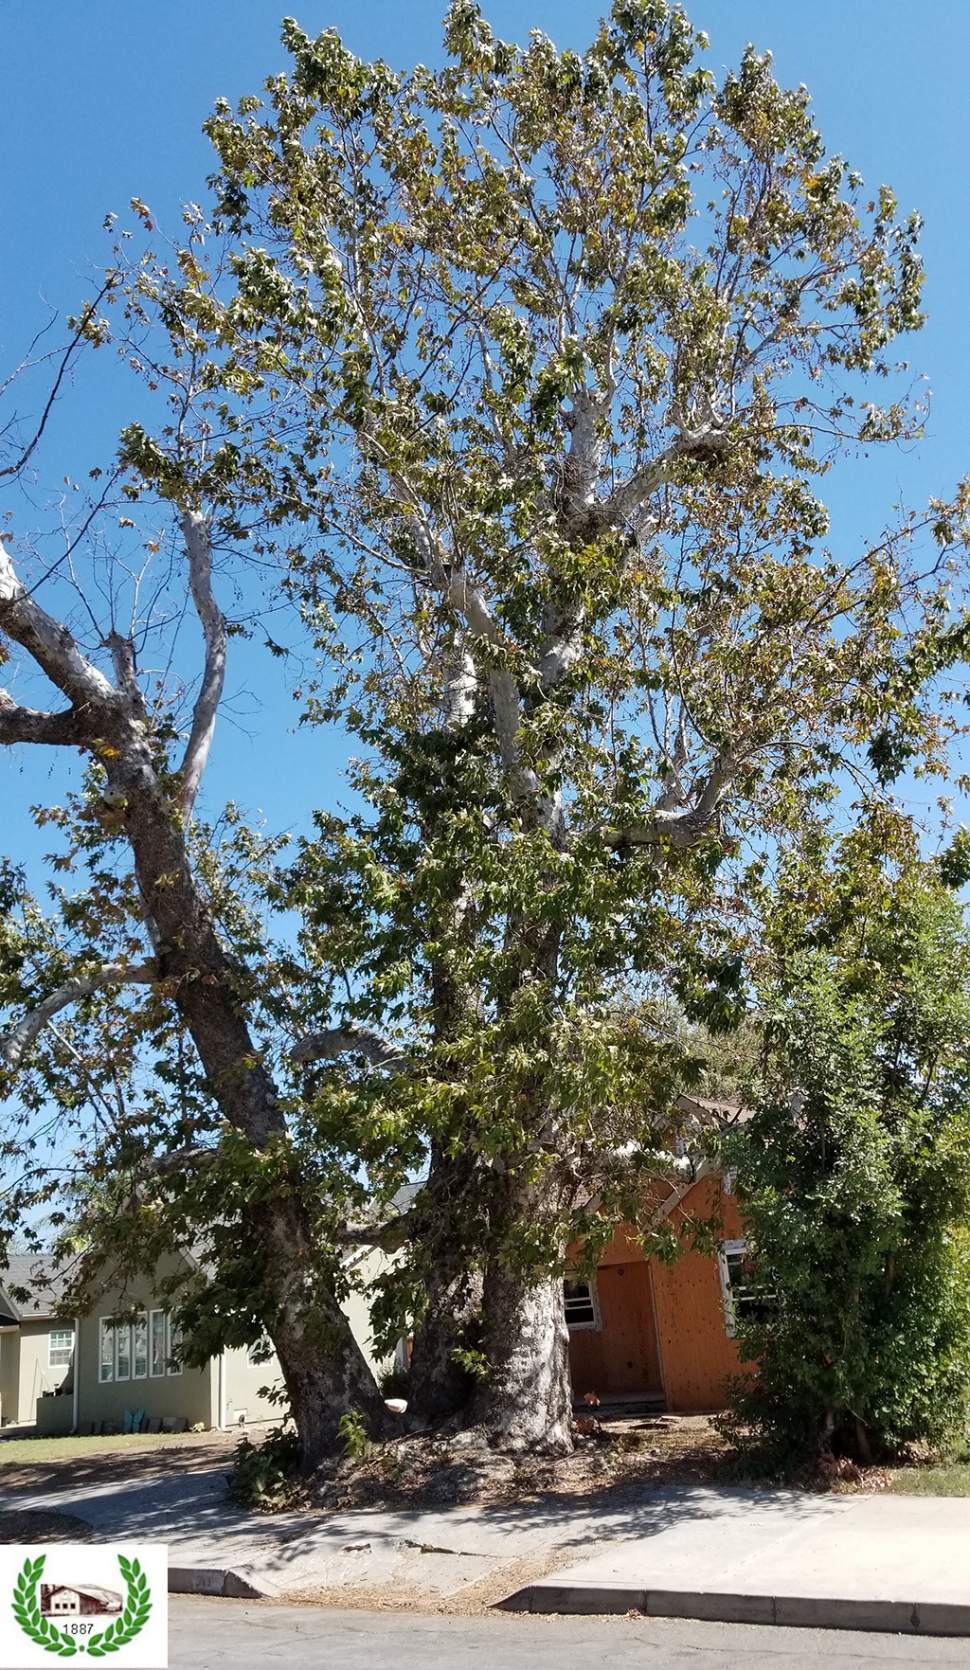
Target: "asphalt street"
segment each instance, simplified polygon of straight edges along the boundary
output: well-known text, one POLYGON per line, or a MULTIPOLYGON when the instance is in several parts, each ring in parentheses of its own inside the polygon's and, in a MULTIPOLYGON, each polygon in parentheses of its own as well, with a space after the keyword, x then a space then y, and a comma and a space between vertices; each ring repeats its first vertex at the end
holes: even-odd
POLYGON ((297 1670, 319 1666, 321 1670, 467 1670, 597 1670, 605 1658, 610 1670, 753 1670, 880 1670, 884 1667, 970 1667, 970 1640, 777 1628, 644 1618, 539 1617, 501 1614, 472 1617, 322 1609, 171 1596, 170 1601, 170 1670, 201 1670, 230 1665, 236 1670, 263 1670, 278 1664, 297 1670))

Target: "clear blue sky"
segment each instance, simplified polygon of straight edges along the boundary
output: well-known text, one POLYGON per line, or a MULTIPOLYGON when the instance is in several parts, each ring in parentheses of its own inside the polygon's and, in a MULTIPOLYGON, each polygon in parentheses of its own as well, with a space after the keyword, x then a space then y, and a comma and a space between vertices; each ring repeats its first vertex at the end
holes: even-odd
MULTIPOLYGON (((4 165, 0 175, 0 364, 17 358, 52 305, 65 314, 90 290, 92 266, 109 259, 102 221, 138 194, 171 226, 181 200, 203 198, 210 154, 200 126, 215 98, 259 91, 265 76, 284 66, 276 0, 4 0, 0 6, 4 165)), ((934 396, 930 435, 918 448, 881 456, 829 479, 835 543, 842 555, 883 524, 900 498, 919 505, 931 494, 945 495, 970 467, 968 257, 970 241, 970 107, 965 88, 970 49, 970 4, 949 0, 690 0, 690 17, 711 36, 711 69, 736 63, 747 40, 773 51, 780 78, 809 86, 828 149, 844 153, 872 187, 889 182, 904 208, 919 207, 925 218, 928 326, 906 349, 914 369, 928 373, 934 396)), ((248 714, 244 728, 222 723, 207 782, 210 807, 229 797, 264 811, 272 827, 305 827, 308 810, 339 795, 340 739, 293 735, 294 710, 281 679, 255 652, 240 649, 228 685, 248 714), (246 692, 260 679, 259 700, 246 692)), ((294 14, 309 33, 334 25, 360 56, 382 56, 396 67, 439 60, 441 0, 299 0, 294 14)), ((130 415, 110 386, 84 383, 58 409, 47 457, 48 469, 79 476, 112 454, 118 427, 130 415)), ((22 809, 27 801, 63 796, 66 764, 62 757, 39 758, 0 756, 0 849, 27 858, 39 850, 22 809)), ((483 9, 499 34, 515 40, 540 27, 560 45, 583 49, 594 34, 600 7, 592 0, 498 0, 483 9)))

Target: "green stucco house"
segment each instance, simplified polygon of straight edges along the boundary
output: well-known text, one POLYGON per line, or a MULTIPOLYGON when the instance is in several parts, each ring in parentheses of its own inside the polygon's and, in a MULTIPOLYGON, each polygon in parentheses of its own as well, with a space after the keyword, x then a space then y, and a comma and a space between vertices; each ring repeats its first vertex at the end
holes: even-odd
MULTIPOLYGON (((281 1418, 281 1407, 267 1395, 282 1382, 276 1355, 255 1362, 246 1349, 226 1349, 199 1369, 178 1362, 178 1331, 166 1301, 159 1297, 171 1278, 193 1266, 190 1254, 174 1254, 161 1258, 152 1278, 134 1278, 106 1290, 90 1312, 72 1319, 54 1314, 68 1280, 38 1257, 11 1255, 0 1286, 0 1422, 34 1423, 41 1434, 96 1433, 105 1430, 183 1430, 195 1426, 222 1429, 281 1418)), ((345 1307, 364 1354, 372 1361, 367 1305, 361 1292, 352 1292, 345 1307)), ((353 1257, 359 1279, 366 1287, 381 1256, 370 1252, 353 1257)))

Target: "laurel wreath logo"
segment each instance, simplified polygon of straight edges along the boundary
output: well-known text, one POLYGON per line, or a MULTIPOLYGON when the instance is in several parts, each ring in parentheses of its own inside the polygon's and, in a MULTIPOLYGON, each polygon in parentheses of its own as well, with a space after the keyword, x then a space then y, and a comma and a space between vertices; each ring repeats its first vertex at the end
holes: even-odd
POLYGON ((15 1585, 12 1606, 14 1615, 23 1631, 46 1651, 65 1657, 85 1653, 95 1659, 117 1651, 138 1634, 147 1622, 151 1609, 151 1593, 139 1561, 119 1555, 118 1562, 127 1590, 126 1603, 121 1615, 104 1629, 83 1641, 59 1629, 41 1614, 35 1593, 45 1566, 46 1556, 41 1555, 35 1560, 27 1559, 15 1585))

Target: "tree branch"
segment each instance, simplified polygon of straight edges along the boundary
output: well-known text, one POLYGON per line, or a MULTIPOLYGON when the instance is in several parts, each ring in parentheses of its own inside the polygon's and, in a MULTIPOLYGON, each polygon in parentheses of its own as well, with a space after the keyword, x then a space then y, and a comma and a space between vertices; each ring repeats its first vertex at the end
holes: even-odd
POLYGON ((340 1245, 377 1247, 388 1253, 399 1250, 411 1237, 420 1224, 420 1214, 414 1209, 380 1225, 371 1227, 348 1228, 334 1232, 334 1238, 340 1245))
POLYGON ((153 962, 137 965, 107 964, 64 983, 26 1015, 12 1031, 0 1037, 0 1062, 9 1070, 15 1070, 38 1036, 57 1013, 103 986, 114 984, 150 984, 158 978, 157 966, 153 962))
POLYGON ((731 439, 724 426, 724 421, 706 394, 702 400, 703 415, 699 421, 691 422, 678 406, 673 409, 672 417, 679 431, 678 435, 653 461, 617 487, 607 498, 590 505, 588 515, 594 531, 607 526, 617 526, 628 520, 658 488, 673 480, 673 468, 680 459, 722 453, 731 446, 731 439))
POLYGON ((606 830, 602 833, 606 845, 614 849, 667 843, 681 851, 693 845, 716 826, 720 808, 737 774, 737 764, 733 756, 726 752, 721 754, 709 775, 698 798, 693 804, 675 809, 665 804, 669 790, 665 790, 660 803, 642 825, 630 828, 606 830))
POLYGON ((87 738, 86 730, 74 708, 58 712, 44 712, 17 705, 6 690, 0 689, 0 744, 33 743, 56 745, 82 745, 87 738))
POLYGON ((205 663, 201 687, 194 709, 192 728, 181 770, 182 779, 181 810, 184 824, 189 824, 210 749, 225 679, 227 635, 224 617, 215 600, 211 583, 211 549, 210 526, 208 519, 195 509, 185 509, 181 518, 189 564, 189 583, 193 600, 203 631, 205 646, 205 663))
POLYGON ((196 1144, 156 1156, 147 1156, 139 1162, 137 1169, 140 1174, 149 1174, 154 1177, 165 1178, 201 1161, 215 1159, 217 1152, 215 1148, 196 1144))
POLYGON ((33 436, 13 463, 0 468, 0 478, 19 475, 25 467, 41 439, 62 384, 76 352, 88 335, 88 329, 95 317, 98 305, 113 285, 113 278, 109 278, 92 302, 86 304, 76 324, 71 342, 62 353, 59 368, 48 393, 48 397, 33 436))
POLYGON ((290 1051, 290 1060, 299 1065, 305 1065, 320 1059, 332 1059, 342 1054, 351 1053, 363 1055, 373 1066, 400 1070, 409 1064, 409 1058, 399 1047, 368 1028, 347 1027, 330 1029, 308 1035, 299 1041, 290 1051))
MULTIPOLYGON (((71 633, 40 606, 19 579, 5 546, 0 543, 0 628, 27 651, 50 679, 70 700, 80 716, 92 709, 116 708, 121 698, 119 693, 106 677, 82 655, 71 633)), ((97 733, 94 717, 84 723, 90 737, 97 733)))

